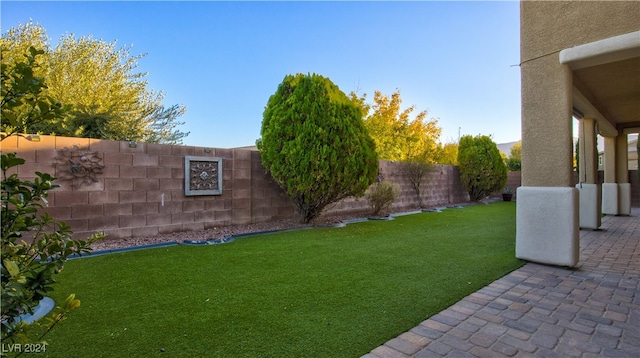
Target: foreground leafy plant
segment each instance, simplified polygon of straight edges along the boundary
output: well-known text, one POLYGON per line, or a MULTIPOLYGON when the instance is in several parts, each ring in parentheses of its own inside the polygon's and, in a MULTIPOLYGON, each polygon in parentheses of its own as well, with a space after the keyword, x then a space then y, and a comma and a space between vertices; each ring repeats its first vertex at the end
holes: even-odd
MULTIPOLYGON (((52 183, 54 179, 50 174, 37 172, 34 181, 21 180, 17 174, 8 175, 9 169, 24 164, 24 159, 16 157, 15 153, 1 154, 2 181, 1 186, 1 257, 2 261, 1 274, 1 336, 3 342, 13 342, 18 339, 26 343, 35 340, 29 335, 37 325, 27 325, 18 317, 26 313, 33 314, 33 310, 47 293, 53 290, 54 279, 52 275, 61 271, 67 258, 71 255, 91 252, 89 245, 105 235, 96 233, 87 240, 74 240, 69 226, 61 221, 57 221, 46 212, 41 210, 47 203, 48 191, 60 186, 52 183)), ((57 324, 62 321, 69 312, 81 304, 72 293, 50 317, 44 335, 57 324)), ((42 340, 43 335, 36 340, 42 340)))
MULTIPOLYGON (((91 252, 89 245, 106 235, 94 234, 87 240, 74 240, 69 226, 61 221, 57 221, 42 209, 47 203, 48 191, 60 186, 52 183, 55 179, 50 174, 37 172, 33 181, 21 180, 15 172, 9 176, 9 171, 25 163, 24 159, 17 157, 15 153, 0 154, 0 168, 2 173, 0 218, 1 228, 1 310, 0 315, 1 339, 3 343, 12 343, 18 340, 31 343, 33 332, 41 323, 27 324, 19 317, 26 313, 33 314, 35 308, 49 291, 53 291, 53 274, 61 271, 67 258, 71 255, 91 252)), ((0 105, 2 120, 0 141, 46 123, 59 121, 70 107, 55 101, 44 92, 47 88, 43 78, 35 76, 34 71, 38 66, 37 56, 43 55, 44 51, 30 46, 25 61, 17 61, 12 67, 5 63, 5 47, 3 41, 1 50, 3 59, 0 74, 2 87, 0 105)), ((50 316, 44 332, 37 338, 38 342, 71 311, 81 304, 72 293, 50 316)))

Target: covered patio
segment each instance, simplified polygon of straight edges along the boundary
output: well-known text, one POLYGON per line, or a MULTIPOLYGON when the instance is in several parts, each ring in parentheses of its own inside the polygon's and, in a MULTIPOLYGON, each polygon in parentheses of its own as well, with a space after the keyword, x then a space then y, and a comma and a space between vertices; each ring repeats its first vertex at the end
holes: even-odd
POLYGON ((640 132, 640 23, 637 19, 640 14, 640 2, 550 2, 522 1, 520 6, 521 26, 522 150, 522 187, 518 188, 516 248, 516 256, 527 261, 570 267, 578 265, 580 248, 579 235, 580 229, 598 229, 601 225, 601 213, 609 215, 629 215, 631 211, 631 189, 628 164, 628 134, 640 132), (579 119, 578 182, 574 181, 573 118, 579 119), (597 134, 604 136, 604 183, 598 181, 597 134))
POLYGON ((371 351, 366 357, 640 357, 640 208, 631 206, 631 192, 640 188, 631 188, 628 166, 628 134, 640 131, 640 2, 520 1, 521 36, 522 138, 522 186, 517 190, 516 257, 528 261, 526 265, 465 298, 410 330, 371 351), (579 119, 578 182, 574 178, 573 118, 579 119), (604 183, 598 181, 597 134, 604 136, 604 183))
POLYGON ((580 236, 580 263, 572 268, 529 263, 465 298, 410 330, 374 349, 365 358, 432 357, 640 357, 640 247, 640 208, 633 208, 630 216, 607 216, 603 218, 600 230, 582 230, 580 236))

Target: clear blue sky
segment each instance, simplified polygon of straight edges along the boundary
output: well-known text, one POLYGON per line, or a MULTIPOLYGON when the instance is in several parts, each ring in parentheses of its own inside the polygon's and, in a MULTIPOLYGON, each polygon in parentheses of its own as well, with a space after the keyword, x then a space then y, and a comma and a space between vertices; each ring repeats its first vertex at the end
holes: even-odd
POLYGON ((63 34, 88 35, 110 42, 116 40, 122 45, 133 45, 131 55, 148 54, 139 63, 139 70, 146 73, 150 89, 166 91, 165 105, 182 104, 188 107, 180 130, 191 132, 183 144, 213 147, 232 147, 252 145, 259 136, 264 106, 286 74, 317 73, 329 78, 346 93, 356 90, 371 100, 375 89, 389 95, 400 88, 404 108, 415 104, 417 111, 428 110, 428 118, 438 118, 443 131, 441 142, 457 140, 459 134, 489 134, 498 143, 520 140, 520 77, 519 62, 519 5, 518 1, 496 2, 150 2, 1 2, 2 33, 30 19, 43 25, 54 45, 63 34))

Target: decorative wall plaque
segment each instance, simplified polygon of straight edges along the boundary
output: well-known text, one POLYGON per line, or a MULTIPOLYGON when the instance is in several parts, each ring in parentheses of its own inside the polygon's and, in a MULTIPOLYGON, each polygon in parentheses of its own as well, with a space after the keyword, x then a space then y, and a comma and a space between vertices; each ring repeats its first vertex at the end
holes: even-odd
POLYGON ((185 196, 206 195, 222 195, 222 158, 218 157, 207 157, 185 156, 185 196))
POLYGON ((61 180, 70 180, 72 189, 78 188, 85 184, 89 185, 98 181, 97 176, 101 174, 104 167, 102 160, 98 152, 90 152, 74 144, 71 148, 65 147, 61 152, 61 156, 57 157, 57 166, 62 166, 57 173, 61 180))

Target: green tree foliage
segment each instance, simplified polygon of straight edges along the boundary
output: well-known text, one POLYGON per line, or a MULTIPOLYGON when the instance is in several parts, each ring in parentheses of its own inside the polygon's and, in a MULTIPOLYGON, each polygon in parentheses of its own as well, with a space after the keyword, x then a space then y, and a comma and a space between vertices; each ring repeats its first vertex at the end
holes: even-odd
MULTIPOLYGON (((48 192, 59 186, 52 183, 55 179, 50 174, 37 172, 33 181, 22 180, 18 176, 16 168, 25 163, 24 159, 16 157, 15 153, 2 153, 0 157, 0 167, 2 174, 0 188, 1 264, 1 342, 33 341, 34 325, 28 325, 18 318, 23 314, 32 312, 46 293, 53 289, 53 275, 59 272, 70 255, 90 252, 90 244, 105 235, 97 234, 86 240, 74 240, 69 226, 65 222, 55 220, 46 212, 42 210, 47 203, 48 192)), ((18 128, 56 120, 64 114, 62 107, 54 104, 42 93, 47 88, 42 79, 33 75, 37 56, 43 53, 30 46, 25 62, 19 61, 10 69, 2 63, 2 93, 1 110, 3 121, 9 124, 8 128, 18 128)), ((79 306, 80 302, 72 293, 48 319, 44 335, 65 318, 68 313, 79 306)), ((2 140, 14 133, 12 129, 3 135, 2 140)), ((43 335, 36 339, 41 340, 43 335)))
POLYGON ((419 112, 413 119, 409 118, 415 109, 415 105, 401 111, 402 100, 399 89, 389 97, 375 90, 373 102, 370 106, 366 102, 366 94, 360 97, 354 93, 350 93, 351 100, 361 111, 365 125, 376 145, 376 150, 380 159, 400 161, 434 162, 437 150, 437 142, 441 133, 441 129, 438 125, 438 121, 434 119, 426 122, 427 111, 419 112))
POLYGON ((521 171, 521 158, 522 144, 520 140, 511 147, 510 154, 506 160, 506 164, 509 171, 521 171))
POLYGON ((458 144, 451 142, 452 143, 440 144, 438 146, 437 155, 436 159, 436 163, 446 165, 451 165, 458 166, 457 156, 458 158, 458 144))
POLYGON ((0 71, 1 87, 1 111, 2 119, 1 123, 2 139, 16 133, 30 133, 29 128, 44 127, 53 123, 57 123, 68 109, 64 107, 45 93, 47 88, 42 77, 36 76, 35 71, 39 66, 37 60, 44 52, 33 47, 29 47, 27 52, 22 59, 17 59, 13 66, 9 66, 2 62, 0 71))
MULTIPOLYGON (((24 159, 16 157, 15 153, 1 154, 2 181, 1 186, 1 255, 2 259, 1 278, 1 332, 3 342, 13 342, 17 340, 26 342, 41 341, 44 335, 34 339, 32 335, 36 326, 25 324, 18 316, 27 313, 33 314, 33 310, 47 293, 52 290, 55 282, 53 275, 61 271, 67 258, 74 254, 91 253, 90 244, 105 235, 95 234, 87 240, 73 240, 71 228, 65 222, 57 221, 47 213, 40 211, 47 202, 48 191, 59 186, 51 183, 56 179, 45 173, 36 172, 36 178, 32 181, 21 180, 17 174, 7 174, 10 169, 25 163, 24 159), (24 234, 31 243, 23 239, 24 234)), ((45 334, 65 318, 68 313, 81 304, 72 293, 63 304, 47 318, 45 334)))
POLYGON ((521 160, 522 147, 522 143, 521 141, 517 141, 511 148, 509 157, 512 158, 516 159, 521 160))
POLYGON ((51 48, 44 28, 38 24, 30 23, 9 30, 2 39, 2 64, 10 68, 16 65, 24 52, 30 46, 38 46, 44 50, 36 71, 36 76, 46 79, 47 87, 44 94, 61 102, 72 106, 71 110, 57 122, 46 122, 24 128, 26 132, 119 140, 129 140, 173 144, 180 144, 188 134, 177 130, 178 126, 184 124, 177 119, 185 113, 185 107, 177 104, 167 108, 162 104, 164 93, 150 90, 145 79, 146 73, 135 72, 142 55, 134 56, 130 55, 130 47, 118 47, 115 41, 111 43, 95 39, 90 36, 77 38, 72 34, 64 35, 55 47, 51 48))
MULTIPOLYGON (((23 61, 25 54, 29 54, 29 48, 32 47, 43 50, 49 49, 49 39, 45 29, 41 26, 30 22, 28 24, 10 28, 0 39, 0 43, 3 47, 2 60, 2 64, 14 64, 23 61)), ((47 62, 45 58, 40 57, 36 63, 39 67, 47 62)), ((39 75, 43 74, 45 70, 41 70, 39 75)))
POLYGON ((355 92, 350 92, 350 99, 360 110, 363 116, 363 120, 368 131, 376 144, 376 151, 381 159, 400 161, 402 171, 409 179, 420 206, 423 207, 422 186, 429 173, 433 168, 439 153, 439 146, 438 141, 441 131, 437 120, 426 121, 427 111, 419 112, 413 119, 410 118, 416 106, 401 110, 402 101, 399 89, 389 97, 375 90, 372 104, 366 104, 366 94, 359 96, 355 92))
POLYGON ((496 145, 489 136, 479 135, 475 137, 467 135, 460 139, 458 155, 458 161, 460 168, 461 181, 469 193, 471 200, 475 201, 480 200, 491 194, 500 190, 504 187, 507 179, 507 170, 504 162, 496 145))
POLYGON ((307 223, 317 217, 327 205, 351 196, 362 196, 377 176, 378 166, 374 143, 363 124, 360 111, 339 88, 328 79, 316 74, 287 75, 275 93, 269 99, 263 115, 261 138, 256 142, 261 154, 263 164, 267 171, 292 200, 301 217, 301 221, 307 223))

